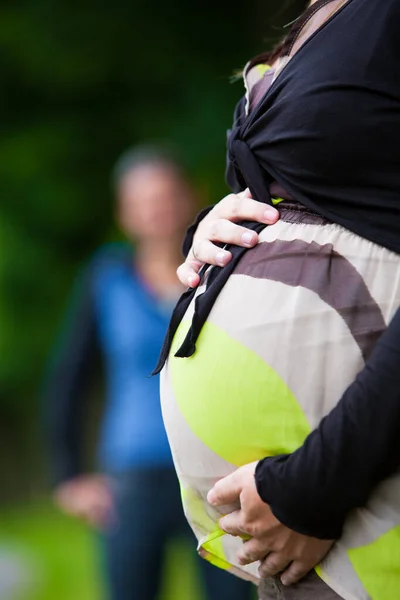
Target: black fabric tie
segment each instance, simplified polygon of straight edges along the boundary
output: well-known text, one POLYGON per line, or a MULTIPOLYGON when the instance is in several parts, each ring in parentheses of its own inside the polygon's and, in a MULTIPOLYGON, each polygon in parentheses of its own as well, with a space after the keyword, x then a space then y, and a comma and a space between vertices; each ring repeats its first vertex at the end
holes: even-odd
MULTIPOLYGON (((176 357, 187 358, 193 355, 196 349, 196 342, 203 326, 220 292, 241 258, 248 249, 232 245, 226 248, 232 253, 232 260, 223 268, 215 266, 210 271, 204 292, 196 297, 191 325, 183 342, 175 355, 176 357)), ((259 165, 255 156, 247 144, 242 140, 232 135, 229 144, 229 150, 230 158, 238 171, 238 175, 245 181, 251 192, 254 199, 272 205, 269 189, 271 180, 259 165)), ((153 372, 153 376, 159 373, 167 360, 175 333, 196 293, 196 289, 189 288, 180 298, 172 314, 170 322, 164 341, 158 362, 153 372)), ((258 233, 264 229, 267 225, 252 221, 242 221, 241 225, 258 233)), ((200 272, 200 276, 204 274, 209 265, 204 265, 200 272)))

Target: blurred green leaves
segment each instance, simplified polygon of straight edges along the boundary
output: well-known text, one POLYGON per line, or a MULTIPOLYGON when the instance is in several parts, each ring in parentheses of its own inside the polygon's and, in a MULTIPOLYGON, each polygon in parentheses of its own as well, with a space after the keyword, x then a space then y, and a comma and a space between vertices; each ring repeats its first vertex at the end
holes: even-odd
POLYGON ((241 85, 228 83, 231 73, 244 65, 248 58, 263 49, 264 40, 279 36, 282 30, 275 28, 296 15, 301 2, 282 14, 280 0, 203 2, 127 0, 85 0, 65 2, 52 0, 3 1, 0 11, 0 68, 2 87, 0 98, 2 133, 0 140, 0 407, 21 419, 30 419, 37 410, 37 391, 44 363, 65 298, 78 266, 107 235, 112 224, 112 201, 109 185, 109 171, 118 154, 127 146, 147 139, 170 139, 181 148, 192 176, 202 190, 204 203, 218 200, 227 191, 223 180, 225 132, 229 126, 234 105, 242 93, 241 85))

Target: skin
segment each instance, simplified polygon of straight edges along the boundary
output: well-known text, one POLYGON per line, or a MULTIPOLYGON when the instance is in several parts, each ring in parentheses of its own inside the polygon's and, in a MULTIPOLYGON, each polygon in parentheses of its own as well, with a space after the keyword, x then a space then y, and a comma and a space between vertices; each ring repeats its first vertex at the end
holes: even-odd
MULTIPOLYGON (((125 174, 116 189, 116 222, 129 240, 135 243, 135 268, 157 296, 162 297, 175 293, 177 297, 184 290, 176 281, 176 270, 181 258, 180 242, 193 213, 194 205, 194 195, 188 184, 177 170, 168 165, 147 164, 136 168, 125 174)), ((115 520, 112 503, 111 484, 105 475, 97 473, 87 473, 61 483, 54 492, 54 500, 61 510, 67 514, 81 519, 97 529, 105 529, 111 526, 115 520)))
POLYGON ((225 506, 231 503, 240 503, 240 509, 228 514, 221 518, 219 524, 222 530, 234 536, 250 536, 249 540, 244 542, 238 555, 239 564, 245 565, 261 560, 258 573, 264 578, 279 575, 283 585, 290 585, 300 580, 315 566, 321 562, 333 545, 333 540, 321 540, 300 534, 286 527, 275 517, 267 504, 262 501, 257 491, 254 478, 254 474, 257 462, 242 466, 232 474, 216 483, 209 493, 207 498, 209 503, 214 506, 225 506))
POLYGON ((56 505, 66 514, 85 521, 90 526, 99 529, 104 529, 111 524, 113 517, 113 510, 110 486, 108 479, 100 474, 93 473, 79 476, 64 482, 57 487, 53 495, 56 505))
POLYGON ((240 220, 251 220, 270 225, 274 224, 279 218, 279 213, 274 207, 265 205, 251 198, 250 192, 247 188, 244 192, 237 194, 230 194, 220 201, 200 223, 194 236, 192 247, 184 263, 180 265, 177 271, 179 280, 187 287, 196 287, 200 280, 198 273, 200 269, 205 263, 225 267, 230 261, 232 257, 231 253, 218 247, 214 242, 220 242, 250 248, 258 244, 258 237, 257 233, 237 224, 240 220))

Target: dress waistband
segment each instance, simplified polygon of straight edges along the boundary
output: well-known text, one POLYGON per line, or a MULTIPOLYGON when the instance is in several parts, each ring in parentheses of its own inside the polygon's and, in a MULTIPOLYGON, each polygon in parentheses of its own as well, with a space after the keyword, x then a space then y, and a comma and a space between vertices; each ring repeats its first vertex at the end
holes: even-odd
POLYGON ((294 200, 288 201, 285 200, 276 205, 280 213, 280 219, 286 222, 296 224, 327 225, 333 222, 300 203, 294 200))

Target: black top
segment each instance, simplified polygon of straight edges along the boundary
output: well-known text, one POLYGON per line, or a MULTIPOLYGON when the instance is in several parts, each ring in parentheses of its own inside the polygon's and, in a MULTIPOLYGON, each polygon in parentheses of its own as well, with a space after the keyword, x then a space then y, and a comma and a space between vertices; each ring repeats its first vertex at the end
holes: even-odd
POLYGON ((85 426, 88 422, 89 386, 95 382, 105 383, 105 401, 101 415, 101 424, 96 451, 96 466, 104 473, 118 473, 156 467, 172 468, 172 458, 161 414, 158 379, 148 377, 156 360, 172 308, 171 299, 159 298, 138 273, 132 245, 123 243, 108 243, 96 250, 79 274, 73 289, 63 321, 62 328, 50 360, 42 392, 46 435, 48 442, 52 480, 55 485, 79 475, 85 468, 85 426))
MULTIPOLYGON (((228 140, 228 182, 235 193, 249 186, 254 198, 269 204, 269 183, 277 180, 294 198, 322 215, 367 239, 400 253, 400 88, 398 69, 400 55, 400 3, 396 0, 349 0, 346 4, 306 41, 277 78, 253 112, 246 118, 243 99, 236 109, 234 124, 228 140)), ((303 447, 292 455, 266 459, 258 466, 256 479, 259 492, 281 521, 296 530, 318 537, 336 538, 340 535, 345 515, 353 508, 364 504, 376 483, 398 467, 400 456, 397 435, 400 423, 400 343, 400 312, 398 312, 356 381, 348 389, 336 408, 309 437, 303 447)), ((196 300, 192 327, 176 356, 190 356, 195 350, 196 339, 217 295, 245 250, 232 247, 233 259, 225 269, 213 268, 206 292, 196 300)), ((158 367, 160 369, 167 355, 173 335, 193 295, 190 289, 181 299, 174 313, 158 367)), ((249 228, 259 230, 263 225, 246 223, 249 228)))
POLYGON ((228 156, 230 164, 229 183, 238 191, 246 182, 256 199, 269 202, 268 188, 262 181, 274 178, 299 202, 360 235, 396 252, 400 252, 400 41, 398 31, 400 20, 400 3, 396 0, 349 0, 346 4, 309 38, 293 57, 249 116, 245 118, 242 100, 239 105, 234 126, 228 141, 228 156))

